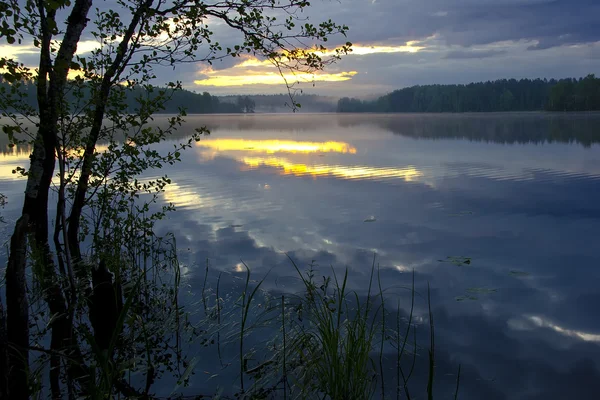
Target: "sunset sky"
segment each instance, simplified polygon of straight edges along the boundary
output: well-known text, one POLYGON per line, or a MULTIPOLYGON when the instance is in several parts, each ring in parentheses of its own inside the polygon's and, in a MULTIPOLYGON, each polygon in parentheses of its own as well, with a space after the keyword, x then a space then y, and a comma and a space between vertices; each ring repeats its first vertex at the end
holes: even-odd
MULTIPOLYGON (((600 74, 600 1, 592 0, 314 0, 306 13, 314 23, 329 18, 350 28, 348 37, 335 37, 327 44, 333 48, 350 40, 354 45, 354 52, 317 75, 285 75, 289 81, 301 81, 300 87, 308 93, 351 96, 381 94, 398 88, 419 84, 444 83, 462 83, 503 78, 578 77, 593 73, 600 74)), ((190 90, 214 94, 263 93, 281 93, 285 91, 284 83, 276 68, 266 61, 249 56, 215 62, 211 65, 196 63, 158 70, 157 84, 178 79, 190 90)), ((0 55, 11 55, 31 66, 37 65, 37 52, 26 44, 20 46, 1 43, 0 55)), ((225 24, 209 21, 208 25, 217 40, 225 46, 236 41, 225 24)), ((84 54, 97 46, 92 37, 87 37, 79 44, 78 53, 84 54)), ((94 7, 110 7, 113 1, 94 1, 94 7)))

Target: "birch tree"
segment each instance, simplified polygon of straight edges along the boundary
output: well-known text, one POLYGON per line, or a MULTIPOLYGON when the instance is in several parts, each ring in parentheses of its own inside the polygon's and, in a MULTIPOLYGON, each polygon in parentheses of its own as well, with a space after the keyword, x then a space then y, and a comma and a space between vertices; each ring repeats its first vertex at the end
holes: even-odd
POLYGON ((5 84, 0 91, 1 126, 13 145, 31 149, 29 167, 18 170, 26 179, 22 212, 15 224, 10 242, 5 284, 5 308, 0 303, 0 397, 25 400, 37 392, 49 392, 53 398, 89 396, 93 393, 119 393, 131 397, 151 397, 153 383, 165 373, 178 375, 185 358, 180 346, 180 330, 186 328, 177 296, 179 278, 173 241, 154 235, 154 223, 173 208, 169 205, 158 206, 158 195, 170 181, 166 176, 148 182, 141 179, 142 172, 179 161, 181 152, 208 131, 199 128, 194 136, 161 154, 152 147, 168 138, 184 122, 185 110, 168 119, 167 126, 152 126, 152 116, 163 109, 166 101, 182 87, 180 82, 170 82, 155 86, 157 68, 174 67, 183 63, 210 63, 223 58, 249 56, 271 61, 280 71, 314 73, 350 50, 350 42, 326 53, 324 43, 333 35, 345 35, 348 28, 330 21, 312 23, 301 13, 311 5, 306 0, 119 0, 112 2, 85 0, 0 0, 0 40, 7 44, 30 45, 40 57, 36 67, 10 57, 0 57, 0 66, 5 84), (145 376, 144 382, 136 386, 126 381, 118 363, 143 354, 135 368, 145 376), (210 27, 217 21, 239 36, 239 43, 227 46, 220 44, 210 27), (85 37, 98 44, 90 53, 76 52, 85 37), (125 98, 137 92, 135 113, 126 112, 125 98), (112 312, 106 321, 98 310, 101 292, 106 295, 101 308, 112 312), (35 101, 33 106, 24 88, 35 86, 35 101), (169 281, 166 287, 156 279, 161 274, 169 281), (39 379, 38 370, 48 374, 48 379, 39 379))

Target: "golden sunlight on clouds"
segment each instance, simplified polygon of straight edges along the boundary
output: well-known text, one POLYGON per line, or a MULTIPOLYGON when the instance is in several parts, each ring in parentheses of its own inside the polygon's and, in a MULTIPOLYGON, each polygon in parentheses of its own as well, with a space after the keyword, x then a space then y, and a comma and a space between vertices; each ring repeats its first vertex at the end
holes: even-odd
POLYGON ((15 45, 17 44, 10 45, 6 45, 2 44, 0 47, 0 58, 17 58, 18 55, 29 54, 35 54, 40 53, 38 49, 31 45, 15 45))
POLYGON ((424 174, 412 166, 404 168, 394 168, 359 166, 329 165, 310 165, 299 163, 293 163, 283 158, 271 157, 266 158, 258 157, 243 157, 240 161, 250 168, 257 168, 263 166, 271 167, 281 170, 281 175, 288 175, 303 176, 308 175, 316 177, 325 176, 332 176, 343 179, 380 179, 399 178, 408 181, 413 181, 422 176, 424 174))
POLYGON ((331 152, 356 154, 356 149, 347 143, 331 141, 323 142, 298 141, 288 140, 256 140, 234 139, 216 139, 212 140, 208 139, 195 143, 200 147, 218 151, 238 151, 257 152, 271 154, 279 152, 294 153, 326 153, 331 152))
MULTIPOLYGON (((283 74, 283 78, 278 72, 270 71, 258 72, 260 71, 247 71, 240 74, 233 74, 226 71, 211 71, 207 73, 208 77, 204 79, 194 81, 195 85, 206 86, 226 87, 229 86, 240 86, 260 84, 267 85, 280 85, 284 83, 284 79, 289 82, 303 81, 308 82, 318 81, 325 82, 340 82, 349 80, 358 73, 354 71, 335 73, 331 74, 325 73, 310 74, 306 73, 288 74, 283 74)), ((231 68, 230 70, 235 70, 235 68, 231 68)))
MULTIPOLYGON (((32 44, 14 45, 8 45, 2 44, 0 47, 0 58, 18 58, 19 55, 38 54, 41 51, 32 44)), ((77 50, 76 54, 81 55, 100 48, 100 43, 95 40, 80 40, 77 45, 77 50)), ((59 41, 53 41, 51 47, 58 48, 61 42, 59 41)))
MULTIPOLYGON (((241 62, 231 67, 220 70, 215 70, 210 67, 198 71, 203 77, 194 81, 195 85, 221 87, 255 85, 281 85, 284 81, 291 82, 344 82, 352 79, 358 72, 353 70, 330 73, 323 71, 318 71, 314 73, 298 73, 284 72, 283 77, 271 60, 257 58, 249 56, 242 56, 241 62)), ((366 55, 388 53, 415 53, 425 48, 413 41, 405 44, 396 46, 368 45, 357 44, 352 46, 352 50, 345 57, 356 55, 366 55)), ((326 50, 311 49, 299 51, 296 56, 300 58, 313 54, 325 58, 337 55, 342 48, 326 50)), ((284 56, 281 61, 287 62, 284 56)))
MULTIPOLYGON (((407 45, 393 46, 367 45, 353 44, 352 50, 348 55, 364 55, 384 53, 415 53, 419 51, 424 49, 424 47, 416 45, 418 42, 412 41, 405 44, 407 45)), ((332 51, 322 52, 317 51, 316 53, 321 56, 330 56, 335 54, 335 50, 332 51)))

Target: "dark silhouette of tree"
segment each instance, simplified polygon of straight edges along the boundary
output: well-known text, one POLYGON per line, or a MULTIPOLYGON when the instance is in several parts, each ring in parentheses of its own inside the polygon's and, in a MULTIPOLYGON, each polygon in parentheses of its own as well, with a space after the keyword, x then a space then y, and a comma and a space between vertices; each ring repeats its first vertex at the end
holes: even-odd
POLYGON ((242 112, 247 113, 254 113, 255 109, 255 103, 250 97, 246 96, 239 96, 236 102, 237 106, 242 112))
POLYGON ((472 83, 465 85, 433 85, 415 86, 397 90, 372 101, 362 101, 357 99, 343 98, 338 101, 337 112, 381 112, 385 113, 402 112, 484 112, 507 111, 585 111, 600 110, 600 80, 589 74, 586 78, 576 79, 548 80, 536 79, 502 80, 472 83))

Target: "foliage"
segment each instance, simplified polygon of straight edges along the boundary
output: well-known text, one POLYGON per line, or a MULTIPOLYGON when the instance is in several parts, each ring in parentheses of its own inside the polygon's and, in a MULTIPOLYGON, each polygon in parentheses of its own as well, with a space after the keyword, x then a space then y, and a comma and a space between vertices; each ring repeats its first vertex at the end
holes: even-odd
MULTIPOLYGON (((288 112, 293 109, 290 99, 288 94, 275 94, 269 95, 264 94, 260 95, 251 95, 245 96, 255 103, 255 111, 266 112, 288 112)), ((337 97, 331 97, 318 95, 314 95, 296 92, 294 96, 295 101, 302 105, 301 109, 296 110, 302 112, 336 112, 337 97)), ((229 102, 233 103, 237 101, 238 96, 220 96, 224 102, 229 102)))
POLYGON ((592 73, 586 77, 578 80, 574 79, 564 79, 557 82, 551 89, 546 109, 550 111, 587 111, 600 110, 600 78, 596 78, 592 73))
MULTIPOLYGON (((0 1, 0 37, 9 44, 17 43, 33 48, 39 55, 39 65, 33 68, 7 56, 0 59, 3 81, 0 85, 1 127, 12 145, 32 149, 30 169, 17 171, 27 177, 22 215, 15 225, 6 272, 6 319, 0 306, 0 330, 8 341, 0 343, 0 366, 10 371, 0 383, 0 397, 24 399, 49 393, 53 398, 75 397, 108 398, 117 393, 129 398, 151 397, 153 384, 166 374, 186 384, 191 362, 180 349, 184 333, 198 334, 187 320, 179 301, 180 276, 174 236, 157 237, 154 224, 174 209, 171 204, 161 205, 157 199, 171 179, 158 171, 164 166, 180 161, 181 153, 209 131, 201 127, 187 140, 161 152, 155 146, 167 139, 182 125, 186 112, 179 103, 191 95, 177 82, 155 84, 157 68, 191 62, 210 62, 227 57, 257 57, 269 60, 281 69, 305 72, 319 70, 349 50, 349 42, 337 50, 331 59, 322 59, 316 52, 331 35, 345 34, 347 28, 328 21, 313 25, 299 15, 310 4, 306 1, 228 0, 210 5, 196 0, 118 0, 112 8, 92 8, 93 0, 0 1), (220 45, 207 23, 219 21, 231 29, 239 44, 229 47, 220 45), (174 110, 178 111, 163 125, 151 124, 154 114, 174 110), (77 46, 89 38, 98 45, 90 52, 76 53, 77 46), (155 178, 145 178, 152 171, 155 178)), ((202 109, 221 110, 219 102, 205 92, 202 109)))
POLYGON ((586 78, 553 80, 541 79, 502 80, 472 83, 465 85, 433 85, 415 86, 397 90, 372 101, 362 101, 358 99, 343 98, 338 101, 338 112, 483 112, 506 111, 539 111, 545 109, 551 111, 583 111, 600 110, 600 80, 589 74, 586 78))
POLYGON ((254 113, 255 108, 256 104, 255 103, 250 97, 246 96, 239 96, 237 99, 236 103, 237 107, 242 111, 240 112, 249 113, 254 113))

